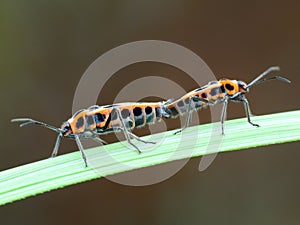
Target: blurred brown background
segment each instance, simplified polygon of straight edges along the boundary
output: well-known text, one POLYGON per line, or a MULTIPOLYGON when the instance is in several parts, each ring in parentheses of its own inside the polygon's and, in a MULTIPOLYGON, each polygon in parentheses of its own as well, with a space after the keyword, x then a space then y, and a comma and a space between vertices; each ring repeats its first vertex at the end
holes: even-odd
MULTIPOLYGON (((49 157, 55 140, 54 132, 32 126, 22 130, 10 122, 11 117, 30 116, 58 126, 70 116, 74 91, 84 71, 100 55, 113 48, 132 41, 152 39, 169 41, 188 47, 206 61, 218 78, 227 77, 250 81, 263 70, 272 65, 281 65, 281 74, 291 79, 293 83, 289 86, 279 82, 272 82, 253 88, 248 96, 253 113, 258 115, 299 109, 300 3, 296 1, 191 1, 181 0, 149 1, 17 1, 1 0, 0 5, 0 56, 1 142, 0 170, 2 170, 49 157)), ((68 187, 1 207, 0 212, 1 224, 129 224, 299 224, 300 219, 299 174, 299 142, 258 148, 237 152, 219 154, 211 166, 203 173, 198 172, 199 158, 193 159, 176 175, 164 182, 147 187, 132 187, 119 185, 102 179, 68 187)), ((125 84, 141 76, 158 75, 165 76, 181 83, 187 91, 196 88, 195 83, 179 70, 159 63, 141 63, 122 69, 108 82, 100 94, 98 104, 109 104, 125 84)), ((229 104, 228 118, 244 117, 243 105, 229 104)), ((63 141, 59 153, 65 153, 76 149, 74 141, 63 141)), ((199 113, 202 122, 209 122, 209 109, 199 113)), ((179 124, 176 120, 167 124, 173 129, 179 124)), ((148 130, 138 130, 137 134, 144 135, 148 130)), ((114 136, 104 137, 108 141, 114 141, 114 136)))

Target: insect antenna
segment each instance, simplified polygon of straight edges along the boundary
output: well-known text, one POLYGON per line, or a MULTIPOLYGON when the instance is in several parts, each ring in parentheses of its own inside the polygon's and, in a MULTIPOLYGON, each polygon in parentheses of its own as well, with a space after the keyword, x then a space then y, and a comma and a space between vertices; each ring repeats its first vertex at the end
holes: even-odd
MULTIPOLYGON (((254 86, 258 84, 260 84, 266 81, 271 80, 276 80, 274 79, 279 80, 287 83, 291 83, 291 81, 283 77, 279 76, 273 76, 275 77, 265 78, 263 79, 256 82, 257 83, 252 84, 252 86, 254 86)), ((249 85, 248 86, 249 88, 249 85)))
POLYGON ((264 82, 270 80, 279 80, 283 81, 287 83, 291 83, 291 81, 285 78, 280 76, 276 76, 268 78, 261 79, 265 76, 271 72, 275 71, 279 71, 281 69, 278 67, 274 66, 269 68, 261 74, 255 79, 250 83, 247 86, 247 88, 249 88, 253 86, 264 82))
POLYGON ((64 131, 62 129, 49 125, 45 123, 28 118, 18 118, 16 119, 12 119, 11 122, 23 122, 18 126, 23 127, 29 125, 34 124, 47 128, 54 131, 58 133, 57 139, 56 140, 54 149, 52 153, 51 157, 55 157, 57 155, 61 140, 63 136, 64 131))
POLYGON ((64 133, 63 132, 63 130, 59 128, 52 126, 42 122, 38 121, 28 118, 18 118, 16 119, 12 119, 11 122, 23 122, 18 126, 23 127, 29 125, 34 124, 47 128, 56 132, 60 134, 64 133))

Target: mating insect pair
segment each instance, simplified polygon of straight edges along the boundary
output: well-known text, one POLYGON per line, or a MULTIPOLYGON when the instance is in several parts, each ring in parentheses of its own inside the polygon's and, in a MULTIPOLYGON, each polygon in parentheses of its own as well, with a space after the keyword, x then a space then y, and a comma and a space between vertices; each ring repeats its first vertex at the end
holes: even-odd
POLYGON ((123 103, 104 106, 92 106, 87 109, 81 110, 77 112, 59 128, 34 120, 26 118, 13 119, 12 122, 22 122, 21 127, 31 124, 36 124, 55 131, 58 135, 52 155, 52 157, 56 156, 58 151, 59 145, 62 137, 73 138, 76 142, 84 160, 85 166, 87 166, 87 160, 80 139, 92 139, 103 144, 107 144, 98 135, 114 132, 123 132, 128 142, 140 153, 140 149, 130 140, 133 138, 141 142, 154 144, 155 142, 144 141, 134 134, 129 131, 136 127, 140 127, 160 121, 163 118, 173 118, 187 113, 185 124, 179 131, 175 132, 175 134, 182 132, 189 124, 192 111, 201 109, 219 103, 223 103, 223 108, 221 117, 222 129, 222 134, 224 134, 224 124, 226 115, 227 105, 229 101, 240 102, 244 104, 248 122, 254 126, 260 126, 251 122, 249 104, 245 96, 251 87, 269 80, 279 80, 290 83, 289 80, 280 76, 275 76, 267 78, 262 78, 272 71, 278 71, 280 67, 270 67, 247 85, 245 82, 241 81, 226 79, 221 79, 218 81, 213 81, 202 87, 196 89, 186 94, 182 97, 175 101, 134 103, 123 103))

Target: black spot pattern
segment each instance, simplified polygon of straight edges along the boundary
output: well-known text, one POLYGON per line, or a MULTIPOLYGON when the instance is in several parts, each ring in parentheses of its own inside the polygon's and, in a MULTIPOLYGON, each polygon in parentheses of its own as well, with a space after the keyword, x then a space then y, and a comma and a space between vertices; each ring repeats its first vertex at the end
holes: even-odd
POLYGON ((221 93, 225 93, 225 88, 222 84, 220 87, 220 89, 221 93))
POLYGON ((134 116, 138 117, 139 116, 142 114, 142 109, 139 107, 135 107, 133 110, 133 112, 134 116))
POLYGON ((129 117, 130 117, 130 111, 128 109, 124 109, 121 111, 121 115, 123 119, 125 119, 129 117))
POLYGON ((177 102, 177 106, 179 107, 183 107, 184 105, 183 101, 181 100, 177 102))
POLYGON ((219 88, 213 88, 212 90, 211 88, 210 94, 211 96, 215 96, 215 95, 219 94, 219 88))
POLYGON ((145 108, 145 111, 147 115, 152 113, 152 108, 148 106, 145 108))
POLYGON ((86 122, 87 124, 85 125, 89 126, 94 125, 95 122, 93 116, 87 116, 86 118, 86 122))
POLYGON ((111 120, 116 120, 118 117, 118 115, 115 109, 114 108, 111 112, 111 120))
POLYGON ((201 95, 202 98, 207 98, 207 95, 204 91, 201 95))
POLYGON ((177 116, 179 114, 176 108, 174 107, 170 108, 170 109, 172 116, 177 116))
POLYGON ((105 121, 106 115, 105 114, 97 113, 97 115, 96 113, 94 117, 96 124, 99 124, 105 121))
POLYGON ((160 107, 155 107, 155 113, 157 118, 161 118, 162 114, 161 109, 160 107))
POLYGON ((82 128, 83 124, 84 126, 84 121, 83 117, 79 117, 77 120, 76 124, 76 128, 78 129, 82 128))
POLYGON ((230 91, 234 90, 234 86, 230 85, 232 84, 227 83, 226 85, 225 83, 225 88, 230 91))
POLYGON ((127 121, 128 128, 133 128, 133 123, 130 119, 129 121, 127 121))

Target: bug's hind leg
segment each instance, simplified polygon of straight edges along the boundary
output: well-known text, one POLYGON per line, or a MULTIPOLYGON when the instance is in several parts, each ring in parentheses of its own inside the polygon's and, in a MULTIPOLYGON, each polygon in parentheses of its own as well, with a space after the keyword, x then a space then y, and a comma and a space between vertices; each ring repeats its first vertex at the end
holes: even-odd
POLYGON ((96 142, 102 144, 103 145, 107 145, 108 143, 100 138, 98 137, 98 133, 94 132, 93 133, 93 134, 90 138, 96 142))
POLYGON ((94 140, 94 141, 99 143, 103 145, 105 145, 109 144, 100 138, 96 136, 94 136, 90 138, 94 140))
POLYGON ((193 96, 189 98, 189 101, 187 113, 188 113, 184 126, 179 130, 174 133, 174 135, 175 135, 182 132, 185 129, 189 126, 191 116, 192 112, 192 101, 198 101, 206 103, 208 103, 208 101, 197 96, 193 96))
POLYGON ((136 135, 128 131, 128 134, 133 138, 143 143, 150 144, 156 144, 156 142, 150 141, 146 141, 142 139, 136 135))
POLYGON ((123 127, 116 128, 116 130, 120 130, 123 131, 124 134, 126 139, 127 139, 128 143, 134 147, 139 153, 143 153, 142 152, 135 144, 133 144, 130 138, 130 134, 132 134, 127 130, 124 120, 123 120, 119 110, 115 108, 113 113, 117 113, 117 115, 121 122, 122 126, 123 127))

